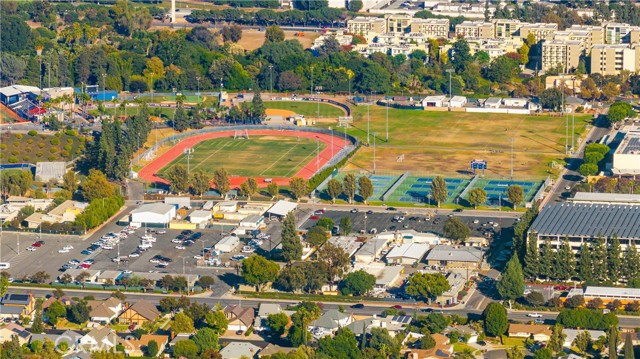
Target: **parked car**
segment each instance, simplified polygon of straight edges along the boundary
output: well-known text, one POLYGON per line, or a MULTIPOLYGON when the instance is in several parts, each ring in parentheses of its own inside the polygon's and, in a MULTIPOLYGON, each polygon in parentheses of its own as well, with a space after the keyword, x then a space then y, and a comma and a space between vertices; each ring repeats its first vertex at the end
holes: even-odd
POLYGON ((534 318, 542 318, 542 315, 538 313, 529 313, 528 312, 527 317, 534 318))

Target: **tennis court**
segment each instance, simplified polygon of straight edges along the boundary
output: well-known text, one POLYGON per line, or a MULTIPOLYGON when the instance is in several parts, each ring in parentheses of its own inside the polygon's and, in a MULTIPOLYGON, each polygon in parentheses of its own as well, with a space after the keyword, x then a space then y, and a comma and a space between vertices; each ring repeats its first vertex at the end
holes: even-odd
MULTIPOLYGON (((386 201, 393 202, 426 203, 429 201, 428 196, 431 191, 431 184, 434 177, 407 177, 403 182, 389 197, 386 201)), ((448 193, 448 197, 445 203, 453 203, 455 199, 464 189, 470 180, 465 178, 445 178, 448 193)))
MULTIPOLYGON (((368 200, 378 201, 388 188, 392 186, 399 176, 373 175, 369 176, 369 178, 371 180, 374 190, 372 195, 368 200)), ((323 187, 318 187, 318 192, 322 194, 323 197, 330 198, 326 192, 326 185, 321 186, 323 187)), ((334 177, 334 178, 342 183, 346 174, 341 172, 334 177)), ((356 175, 356 178, 359 178, 363 175, 356 175)))
POLYGON ((500 201, 508 201, 506 193, 510 185, 518 185, 523 188, 524 196, 524 201, 528 202, 532 200, 539 188, 543 185, 544 181, 522 181, 500 180, 479 179, 474 185, 473 188, 483 188, 487 194, 487 203, 491 205, 498 205, 500 201))

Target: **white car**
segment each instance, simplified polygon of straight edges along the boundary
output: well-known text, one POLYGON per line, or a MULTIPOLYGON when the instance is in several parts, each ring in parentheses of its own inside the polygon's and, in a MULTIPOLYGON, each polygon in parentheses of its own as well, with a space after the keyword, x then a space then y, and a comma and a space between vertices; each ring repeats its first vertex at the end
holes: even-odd
POLYGON ((63 248, 63 249, 58 250, 58 253, 69 253, 69 249, 67 249, 63 248))
POLYGON ((184 250, 186 247, 182 245, 177 245, 179 246, 175 246, 175 248, 180 250, 184 250))
POLYGON ((542 318, 543 316, 541 314, 537 313, 530 313, 526 315, 528 316, 526 317, 535 318, 542 318))
POLYGON ((193 258, 199 260, 197 259, 201 259, 204 257, 201 255, 194 255, 193 258))
POLYGON ((157 233, 155 234, 164 234, 168 233, 164 230, 160 230, 155 232, 157 233))
POLYGON ((70 250, 75 248, 71 245, 67 245, 63 247, 63 249, 67 249, 70 250))
POLYGON ((127 274, 132 274, 132 271, 130 270, 123 270, 122 273, 127 274))
POLYGON ((130 254, 129 257, 133 257, 136 258, 140 256, 140 254, 135 252, 134 252, 130 254))
POLYGON ((182 243, 182 240, 177 238, 173 239, 170 241, 173 243, 182 243))
POLYGON ((30 251, 35 251, 37 250, 36 247, 30 246, 25 250, 30 251))

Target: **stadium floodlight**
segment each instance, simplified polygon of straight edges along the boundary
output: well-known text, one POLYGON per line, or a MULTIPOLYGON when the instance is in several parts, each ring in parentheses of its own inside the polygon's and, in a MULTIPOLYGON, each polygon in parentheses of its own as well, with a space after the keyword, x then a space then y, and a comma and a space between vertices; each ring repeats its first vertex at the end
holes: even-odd
POLYGON ((451 108, 452 90, 452 85, 451 78, 452 80, 451 74, 455 71, 452 69, 446 69, 445 72, 449 73, 449 102, 448 107, 451 108))

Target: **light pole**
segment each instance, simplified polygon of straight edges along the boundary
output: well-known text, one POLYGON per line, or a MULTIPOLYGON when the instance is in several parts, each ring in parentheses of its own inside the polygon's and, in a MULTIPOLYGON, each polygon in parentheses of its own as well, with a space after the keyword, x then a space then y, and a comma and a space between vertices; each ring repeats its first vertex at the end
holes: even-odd
POLYGON ((314 67, 312 66, 310 67, 311 71, 311 82, 310 93, 310 97, 314 96, 313 95, 313 73, 314 67))
POLYGON ((514 157, 514 139, 515 138, 511 137, 511 164, 510 175, 512 181, 513 179, 513 175, 514 157))
POLYGON ((389 141, 389 99, 387 96, 386 101, 386 143, 390 142, 389 141))
POLYGON ((190 160, 191 154, 193 149, 191 148, 186 148, 184 151, 184 153, 186 156, 188 164, 188 174, 190 177, 190 160))
POLYGON ((575 111, 572 111, 572 119, 571 138, 571 152, 574 153, 575 151, 575 144, 574 139, 575 131, 574 126, 575 128, 575 111))
POLYGON ((371 105, 368 101, 367 103, 367 109, 368 107, 367 116, 367 144, 371 143, 370 142, 370 105, 371 105))
POLYGON ((219 103, 219 107, 222 107, 223 97, 223 80, 221 77, 220 82, 220 86, 219 103))
POLYGON ((376 172, 376 139, 377 133, 373 133, 373 144, 374 142, 373 151, 373 174, 377 173, 376 172))
POLYGON ((316 159, 317 173, 319 170, 319 159, 320 161, 319 152, 319 140, 317 136, 316 138, 316 142, 317 146, 316 151, 316 159))
POLYGON ((270 96, 272 100, 273 98, 273 65, 271 64, 269 65, 270 73, 270 96))
POLYGON ((201 78, 199 77, 201 76, 196 76, 197 86, 198 106, 200 103, 200 98, 199 83, 201 78))
POLYGON ((320 100, 318 87, 316 87, 317 101, 317 118, 319 122, 320 114, 320 100))
POLYGON ((106 73, 104 73, 102 74, 103 84, 103 101, 106 101, 106 73))
POLYGON ((446 72, 449 73, 449 102, 448 107, 451 108, 452 89, 452 79, 451 75, 454 70, 452 69, 447 69, 446 72))
POLYGON ((329 129, 331 132, 331 156, 333 159, 334 154, 333 139, 333 128, 331 127, 329 127, 329 129))

